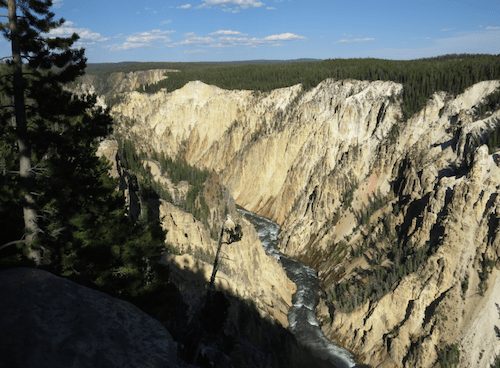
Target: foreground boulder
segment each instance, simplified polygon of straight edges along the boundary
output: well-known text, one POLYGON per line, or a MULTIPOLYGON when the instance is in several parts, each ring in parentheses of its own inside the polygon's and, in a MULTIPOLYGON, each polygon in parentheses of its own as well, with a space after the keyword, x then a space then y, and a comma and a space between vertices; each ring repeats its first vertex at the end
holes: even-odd
POLYGON ((167 330, 157 321, 147 315, 132 304, 55 276, 45 271, 27 268, 18 268, 0 272, 0 367, 33 367, 44 368, 73 367, 77 368, 90 367, 177 367, 177 345, 167 330))

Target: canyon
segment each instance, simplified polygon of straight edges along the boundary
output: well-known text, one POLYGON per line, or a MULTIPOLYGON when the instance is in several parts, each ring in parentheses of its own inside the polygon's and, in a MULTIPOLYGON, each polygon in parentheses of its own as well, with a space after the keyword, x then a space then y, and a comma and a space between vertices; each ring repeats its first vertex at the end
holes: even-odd
MULTIPOLYGON (((487 136, 499 125, 500 111, 489 111, 484 117, 476 111, 486 97, 500 88, 500 81, 479 82, 457 96, 436 92, 420 112, 406 119, 401 110, 402 85, 393 81, 326 80, 307 92, 300 84, 267 92, 243 90, 225 90, 196 81, 190 82, 180 89, 149 94, 135 92, 137 86, 121 89, 111 111, 115 124, 115 135, 133 141, 138 149, 146 154, 161 153, 171 157, 181 157, 191 165, 213 171, 212 181, 205 184, 204 193, 210 211, 209 224, 222 224, 224 212, 243 227, 243 240, 225 248, 227 261, 218 281, 218 287, 255 303, 262 316, 288 326, 286 317, 296 287, 287 278, 278 261, 264 253, 254 229, 236 210, 236 205, 276 222, 282 227, 277 246, 286 255, 302 261, 317 271, 322 288, 317 313, 325 337, 354 353, 358 362, 375 367, 435 367, 444 353, 453 347, 460 367, 489 367, 500 352, 498 337, 500 295, 499 198, 500 179, 499 154, 487 146, 487 136), (397 277, 382 284, 371 283, 378 271, 405 268, 397 277), (355 286, 363 290, 367 298, 357 297, 355 286), (335 286, 346 284, 341 296, 335 286)), ((194 253, 214 253, 217 241, 210 236, 210 228, 171 203, 162 200, 158 208, 163 227, 168 230, 166 242, 180 250, 178 254, 169 254, 165 260, 175 271, 174 279, 183 277, 182 270, 191 269, 196 287, 182 289, 185 298, 194 309, 199 288, 210 276, 212 265, 194 253)), ((185 195, 186 189, 169 181, 155 162, 146 160, 155 181, 162 182, 173 197, 185 195)), ((112 138, 102 142, 101 153, 115 162, 118 145, 112 138)), ((102 96, 103 103, 113 97, 102 96)))

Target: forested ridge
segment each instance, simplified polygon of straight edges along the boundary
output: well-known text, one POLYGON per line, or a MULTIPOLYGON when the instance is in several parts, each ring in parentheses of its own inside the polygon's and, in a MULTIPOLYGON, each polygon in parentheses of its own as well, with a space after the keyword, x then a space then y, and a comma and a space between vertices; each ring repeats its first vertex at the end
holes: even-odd
POLYGON ((96 64, 87 68, 86 74, 103 75, 118 71, 122 72, 153 69, 174 69, 180 71, 167 73, 168 78, 157 83, 145 86, 145 92, 154 93, 164 88, 169 92, 181 88, 190 81, 199 80, 205 83, 229 90, 238 89, 266 92, 279 88, 287 87, 301 83, 305 91, 315 87, 322 81, 328 78, 339 80, 352 79, 373 81, 378 80, 394 81, 403 84, 402 105, 406 117, 410 116, 421 109, 435 91, 444 91, 455 95, 461 93, 468 87, 480 81, 500 79, 500 55, 466 54, 453 54, 430 58, 402 61, 366 58, 362 59, 333 59, 318 61, 309 61, 273 62, 255 61, 228 63, 142 63, 96 64))
POLYGON ((259 65, 231 65, 190 67, 183 69, 178 73, 169 73, 168 78, 157 83, 146 86, 145 92, 153 93, 162 88, 172 91, 181 87, 189 81, 197 80, 226 89, 238 89, 268 91, 301 83, 306 91, 315 87, 322 81, 328 78, 339 80, 352 79, 373 81, 378 80, 389 80, 403 84, 403 107, 405 116, 410 116, 421 109, 435 91, 445 91, 455 95, 461 93, 468 87, 478 82, 500 78, 500 56, 488 55, 448 55, 434 58, 405 61, 374 59, 336 59, 313 62, 301 62, 259 65))
POLYGON ((172 69, 176 70, 197 69, 202 69, 210 67, 231 66, 256 65, 283 64, 297 62, 313 62, 320 61, 317 59, 298 59, 296 60, 254 60, 242 61, 220 62, 129 62, 107 63, 88 63, 86 70, 86 74, 101 76, 106 76, 112 73, 121 72, 125 73, 139 71, 143 71, 157 69, 172 69))

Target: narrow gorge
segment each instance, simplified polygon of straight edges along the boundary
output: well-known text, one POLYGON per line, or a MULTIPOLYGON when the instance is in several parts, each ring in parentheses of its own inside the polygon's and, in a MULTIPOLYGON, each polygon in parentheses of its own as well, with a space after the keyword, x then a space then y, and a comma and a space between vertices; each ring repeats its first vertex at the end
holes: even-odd
MULTIPOLYGON (((123 92, 110 111, 115 121, 115 135, 133 142, 140 152, 183 158, 188 164, 218 174, 203 187, 211 224, 221 220, 226 205, 233 220, 242 224, 245 236, 241 245, 228 247, 226 267, 218 281, 219 287, 254 302, 263 316, 268 316, 286 327, 295 289, 276 259, 265 254, 254 230, 236 211, 236 205, 276 222, 282 227, 276 247, 288 256, 302 261, 317 271, 320 282, 320 302, 316 310, 323 333, 334 343, 352 352, 360 363, 375 367, 435 367, 444 354, 455 353, 460 367, 488 367, 500 352, 498 337, 500 293, 498 214, 500 179, 497 150, 487 147, 488 137, 499 125, 500 110, 478 113, 486 98, 500 88, 498 80, 477 83, 458 95, 436 92, 421 111, 406 119, 401 109, 403 85, 394 82, 326 79, 313 89, 306 92, 300 84, 267 92, 243 90, 226 90, 194 81, 173 92, 162 90, 156 93, 123 92), (228 193, 218 189, 221 183, 228 193)), ((166 261, 180 269, 189 269, 199 277, 200 286, 210 275, 211 265, 192 255, 196 251, 213 252, 216 241, 210 237, 210 228, 171 203, 162 200, 159 209, 169 244, 183 250, 166 261)), ((156 164, 149 162, 154 181, 163 182, 174 199, 189 189, 170 183, 156 164)), ((119 147, 114 140, 106 140, 101 146, 101 154, 114 158, 119 147)), ((194 301, 197 291, 185 289, 185 297, 194 301)))
POLYGON ((243 210, 239 211, 254 224, 266 253, 279 260, 288 277, 296 284, 297 290, 293 297, 293 305, 289 310, 287 318, 290 324, 290 329, 301 343, 309 348, 318 356, 327 361, 331 362, 337 367, 356 367, 355 359, 351 353, 333 344, 326 339, 321 330, 318 323, 315 312, 315 308, 318 303, 318 293, 319 285, 316 271, 297 260, 286 257, 276 249, 276 241, 280 230, 279 225, 265 218, 243 210))

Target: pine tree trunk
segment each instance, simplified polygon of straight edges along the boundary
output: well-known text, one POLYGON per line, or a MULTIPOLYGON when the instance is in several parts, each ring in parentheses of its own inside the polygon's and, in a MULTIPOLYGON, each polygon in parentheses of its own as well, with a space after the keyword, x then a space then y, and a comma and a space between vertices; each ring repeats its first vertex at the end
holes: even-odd
POLYGON ((34 197, 31 192, 33 187, 34 179, 31 166, 31 144, 27 136, 27 127, 23 80, 22 62, 19 41, 19 36, 17 24, 16 4, 16 0, 8 0, 9 26, 11 35, 13 63, 13 78, 14 104, 16 124, 16 130, 18 137, 19 156, 20 168, 20 179, 23 191, 25 191, 23 209, 23 213, 25 225, 27 232, 25 241, 30 247, 30 252, 29 256, 35 261, 38 266, 41 262, 41 252, 32 248, 31 245, 37 234, 38 229, 37 222, 37 216, 34 197))

